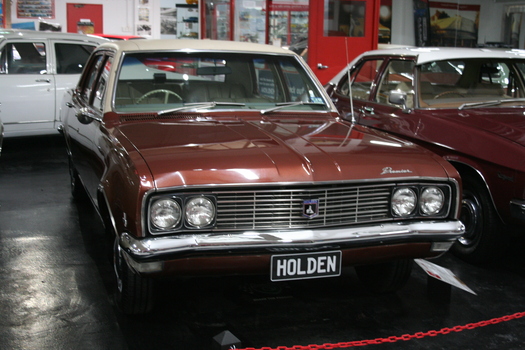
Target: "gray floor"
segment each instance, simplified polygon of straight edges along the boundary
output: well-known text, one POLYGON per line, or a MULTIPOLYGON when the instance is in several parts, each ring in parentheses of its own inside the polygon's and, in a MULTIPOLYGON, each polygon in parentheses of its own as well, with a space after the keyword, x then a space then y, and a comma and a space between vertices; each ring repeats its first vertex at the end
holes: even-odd
MULTIPOLYGON (((255 348, 348 342, 388 337, 466 325, 525 311, 525 268, 522 242, 516 242, 504 260, 491 266, 471 266, 448 254, 433 261, 455 272, 477 295, 453 288, 450 303, 427 296, 427 276, 417 266, 408 285, 397 294, 377 296, 367 294, 351 271, 340 278, 281 284, 272 284, 263 279, 243 277, 229 278, 203 278, 192 280, 163 282, 158 298, 158 308, 150 315, 139 317, 124 317, 114 308, 112 269, 101 242, 102 228, 89 203, 73 201, 70 195, 66 156, 62 137, 5 139, 0 160, 0 335, 0 349, 215 349, 213 337, 227 330, 241 340, 242 346, 255 348)), ((468 330, 364 347, 370 349, 525 349, 525 317, 468 330)))

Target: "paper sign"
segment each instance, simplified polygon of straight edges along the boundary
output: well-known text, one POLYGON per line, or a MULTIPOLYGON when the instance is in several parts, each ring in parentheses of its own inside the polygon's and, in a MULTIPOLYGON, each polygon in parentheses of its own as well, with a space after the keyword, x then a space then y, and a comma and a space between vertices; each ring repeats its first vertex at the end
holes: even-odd
POLYGON ((451 271, 445 268, 432 263, 426 260, 420 259, 414 259, 415 262, 430 276, 444 282, 473 294, 478 295, 472 290, 451 271))

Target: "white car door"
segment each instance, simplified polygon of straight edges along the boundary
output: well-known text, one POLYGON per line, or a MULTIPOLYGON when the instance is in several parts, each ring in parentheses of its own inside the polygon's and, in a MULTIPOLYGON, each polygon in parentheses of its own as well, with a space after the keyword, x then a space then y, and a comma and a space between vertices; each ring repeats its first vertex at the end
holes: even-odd
POLYGON ((4 122, 5 136, 16 136, 56 132, 55 121, 55 95, 56 91, 54 74, 50 74, 51 64, 49 54, 49 43, 45 40, 23 40, 19 41, 9 41, 1 48, 0 93, 0 116, 4 122))
POLYGON ((1 49, 0 56, 1 60, 0 79, 0 116, 4 122, 6 136, 20 136, 50 134, 57 133, 57 129, 60 123, 59 117, 62 97, 67 90, 75 87, 85 64, 89 56, 96 46, 96 43, 78 42, 67 40, 29 40, 25 39, 18 41, 10 40, 1 49))

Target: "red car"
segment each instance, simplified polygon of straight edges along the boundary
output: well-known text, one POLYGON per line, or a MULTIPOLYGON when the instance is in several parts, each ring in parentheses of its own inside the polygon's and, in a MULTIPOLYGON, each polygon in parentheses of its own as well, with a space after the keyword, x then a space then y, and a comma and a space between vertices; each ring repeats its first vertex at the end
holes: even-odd
POLYGON ((525 206, 525 67, 525 51, 507 50, 440 48, 402 48, 397 49, 370 51, 358 57, 325 87, 341 113, 348 119, 421 145, 440 155, 454 165, 461 175, 463 182, 463 195, 461 219, 466 226, 466 231, 451 250, 469 262, 488 262, 502 255, 512 235, 524 234, 525 206))
POLYGON ((204 40, 134 40, 108 43, 97 48, 90 58, 77 87, 67 93, 62 105, 63 131, 67 145, 73 194, 78 197, 85 189, 100 214, 112 239, 118 304, 125 313, 149 312, 154 302, 153 289, 157 278, 228 274, 261 274, 278 283, 282 281, 339 276, 344 266, 355 266, 357 273, 370 287, 380 291, 393 291, 401 287, 409 277, 413 259, 439 256, 448 250, 464 229, 459 219, 460 197, 460 179, 456 170, 440 157, 420 147, 373 129, 344 122, 321 85, 301 58, 289 50, 258 44, 204 40))

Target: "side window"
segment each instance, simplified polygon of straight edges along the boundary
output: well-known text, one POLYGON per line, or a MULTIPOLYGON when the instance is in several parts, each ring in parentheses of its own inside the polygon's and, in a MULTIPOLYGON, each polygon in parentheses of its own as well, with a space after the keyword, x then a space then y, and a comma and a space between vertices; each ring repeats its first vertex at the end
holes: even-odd
POLYGON ((106 96, 106 89, 110 71, 112 63, 112 57, 109 57, 106 61, 103 69, 97 84, 96 83, 96 87, 93 102, 93 107, 98 110, 102 111, 103 107, 104 100, 106 96))
POLYGON ((82 71, 91 53, 95 48, 95 46, 83 44, 55 43, 56 61, 57 74, 80 74, 82 71))
POLYGON ((400 90, 409 93, 409 99, 413 97, 414 90, 413 83, 413 78, 414 62, 410 60, 391 60, 385 70, 382 78, 379 84, 378 91, 375 100, 381 103, 388 103, 388 97, 391 90, 400 90))
MULTIPOLYGON (((361 62, 357 68, 351 72, 350 79, 352 83, 351 88, 352 98, 360 100, 368 100, 371 92, 376 75, 383 62, 383 59, 373 59, 361 62)), ((349 96, 348 75, 338 88, 339 92, 344 95, 349 96)))
POLYGON ((1 53, 2 65, 2 73, 11 74, 47 74, 46 61, 46 45, 42 42, 36 42, 32 43, 26 42, 21 43, 9 43, 5 45, 1 53))
POLYGON ((89 101, 91 96, 92 91, 95 89, 96 79, 101 67, 104 56, 102 55, 97 55, 93 60, 88 68, 89 70, 86 76, 87 79, 84 80, 81 92, 81 96, 87 101, 89 101))

